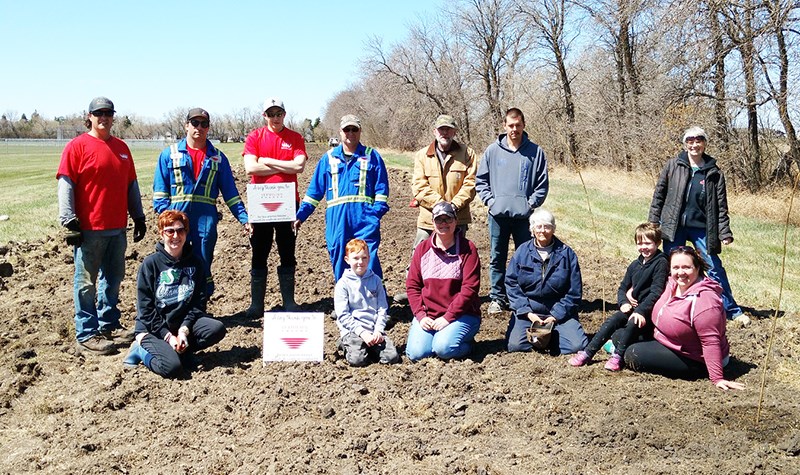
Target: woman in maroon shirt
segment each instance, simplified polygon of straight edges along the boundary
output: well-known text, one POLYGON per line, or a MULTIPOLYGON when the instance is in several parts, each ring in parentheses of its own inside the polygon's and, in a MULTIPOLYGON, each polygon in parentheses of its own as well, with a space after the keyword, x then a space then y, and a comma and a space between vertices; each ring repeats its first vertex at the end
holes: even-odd
POLYGON ((480 284, 480 262, 475 245, 456 230, 456 209, 451 203, 441 202, 433 207, 434 231, 430 238, 419 244, 415 250, 409 270, 406 285, 409 303, 414 316, 406 344, 406 356, 413 361, 432 356, 448 359, 463 357, 471 351, 475 336, 480 328, 480 303, 478 295, 480 284))

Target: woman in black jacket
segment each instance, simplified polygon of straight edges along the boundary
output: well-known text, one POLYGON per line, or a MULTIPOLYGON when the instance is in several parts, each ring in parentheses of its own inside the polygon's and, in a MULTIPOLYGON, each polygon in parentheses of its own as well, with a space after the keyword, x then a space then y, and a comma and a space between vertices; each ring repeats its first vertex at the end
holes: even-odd
POLYGON ((223 323, 206 315, 206 278, 202 261, 192 253, 191 244, 186 239, 189 228, 189 219, 182 211, 166 210, 159 217, 158 227, 162 241, 156 244, 156 252, 146 257, 139 269, 137 288, 137 314, 135 328, 136 338, 123 364, 130 367, 142 363, 155 373, 165 377, 177 377, 182 373, 186 355, 207 348, 221 341, 225 334, 223 323))
POLYGON ((722 299, 728 319, 747 319, 734 299, 726 273, 719 256, 723 246, 733 242, 728 213, 725 179, 714 158, 706 154, 707 136, 704 130, 698 127, 691 127, 685 131, 683 138, 685 150, 676 157, 668 161, 660 175, 653 195, 648 221, 661 225, 664 253, 668 255, 671 249, 691 241, 709 266, 708 275, 723 287, 722 299))

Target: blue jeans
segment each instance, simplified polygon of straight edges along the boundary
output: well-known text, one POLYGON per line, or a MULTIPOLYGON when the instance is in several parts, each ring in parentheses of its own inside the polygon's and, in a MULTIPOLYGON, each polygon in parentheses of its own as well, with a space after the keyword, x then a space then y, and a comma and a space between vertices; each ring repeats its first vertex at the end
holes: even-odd
POLYGON ((707 273, 709 277, 719 283, 723 290, 722 296, 722 302, 728 318, 730 319, 743 313, 734 298, 732 292, 726 272, 718 255, 709 255, 707 249, 706 229, 701 228, 679 227, 676 232, 674 241, 669 241, 665 239, 663 242, 664 253, 668 255, 673 248, 684 244, 688 241, 692 242, 696 249, 709 266, 707 273))
MULTIPOLYGON (((564 321, 558 322, 554 325, 550 343, 550 347, 553 348, 557 345, 559 351, 562 355, 575 353, 585 348, 588 343, 588 339, 582 326, 576 318, 569 318, 564 321)), ((506 334, 506 338, 507 348, 509 352, 530 352, 533 348, 532 344, 527 340, 526 331, 531 325, 531 321, 526 318, 520 318, 512 314, 506 334)))
POLYGON ((496 217, 489 213, 488 218, 490 241, 490 281, 491 285, 489 297, 493 301, 498 301, 508 306, 505 284, 505 277, 508 259, 509 239, 513 237, 515 249, 532 238, 528 218, 516 218, 496 217))
POLYGON ((76 337, 78 341, 85 341, 102 331, 112 330, 120 327, 120 311, 117 309, 120 285, 125 273, 125 253, 127 245, 125 229, 121 229, 114 235, 97 235, 100 233, 84 232, 82 245, 74 249, 75 272, 74 277, 74 297, 76 337))
POLYGON ((479 331, 481 321, 479 317, 470 315, 463 315, 440 331, 427 331, 422 329, 418 320, 414 318, 410 327, 406 345, 406 356, 413 361, 428 357, 435 356, 444 359, 460 358, 469 354, 472 349, 474 337, 479 331))

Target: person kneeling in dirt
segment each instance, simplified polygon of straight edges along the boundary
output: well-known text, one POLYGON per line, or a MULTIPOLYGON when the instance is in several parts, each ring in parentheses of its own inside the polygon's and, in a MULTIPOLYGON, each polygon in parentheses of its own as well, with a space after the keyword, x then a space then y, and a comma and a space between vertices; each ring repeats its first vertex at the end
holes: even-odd
MULTIPOLYGON (((709 267, 698 250, 684 246, 677 246, 670 251, 670 277, 664 291, 653 308, 654 340, 634 343, 629 346, 624 357, 626 366, 635 371, 658 373, 669 377, 693 379, 707 374, 716 387, 722 390, 746 388, 743 384, 724 379, 723 369, 729 362, 729 344, 726 337, 726 313, 722 297, 724 291, 721 285, 705 274, 709 267)), ((618 333, 611 337, 616 345, 618 333)))
POLYGON ((125 366, 134 367, 141 363, 158 375, 165 377, 178 377, 189 361, 192 353, 209 347, 221 341, 226 332, 223 323, 205 314, 206 280, 203 263, 192 251, 191 243, 187 241, 189 222, 187 215, 177 210, 168 210, 160 214, 158 221, 159 233, 163 241, 156 243, 156 252, 146 257, 139 269, 137 287, 137 313, 135 329, 136 337, 124 362, 125 366))
POLYGON ((533 238, 520 246, 510 261, 506 274, 505 283, 513 312, 506 334, 507 351, 531 351, 535 346, 526 334, 533 324, 553 324, 551 345, 536 349, 545 350, 557 346, 561 355, 575 353, 587 347, 588 339, 578 319, 578 307, 582 297, 582 279, 577 256, 571 248, 554 236, 556 225, 554 215, 541 207, 528 218, 533 238))
POLYGON ((369 250, 365 240, 353 239, 347 242, 345 260, 351 268, 345 270, 335 287, 334 302, 335 313, 337 318, 336 323, 340 330, 340 339, 339 346, 342 350, 348 363, 353 366, 364 366, 368 364, 371 357, 383 364, 398 363, 400 358, 394 344, 385 333, 388 306, 386 292, 381 279, 373 271, 368 268, 370 259, 369 250))
POLYGON ((444 359, 461 358, 470 353, 481 323, 479 294, 480 280, 480 261, 476 246, 457 229, 457 210, 450 202, 440 202, 433 207, 432 212, 434 227, 433 235, 419 244, 414 251, 406 282, 406 286, 410 307, 414 315, 407 339, 406 356, 413 361, 432 356, 437 356, 444 359))

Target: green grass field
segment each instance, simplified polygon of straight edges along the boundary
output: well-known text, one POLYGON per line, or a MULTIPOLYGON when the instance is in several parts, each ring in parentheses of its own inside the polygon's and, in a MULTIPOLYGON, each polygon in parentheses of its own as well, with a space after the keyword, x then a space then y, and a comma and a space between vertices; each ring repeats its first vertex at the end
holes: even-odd
MULTIPOLYGON (((636 257, 631 235, 636 225, 646 219, 652 184, 643 182, 637 185, 640 189, 631 192, 633 185, 611 173, 607 177, 616 186, 593 186, 592 182, 587 183, 592 213, 588 211, 587 198, 572 169, 556 168, 551 173, 551 188, 546 205, 558 217, 558 233, 576 248, 599 248, 602 256, 631 258, 636 257)), ((55 173, 60 159, 61 147, 15 146, 0 143, 0 215, 9 215, 10 219, 0 222, 0 245, 13 241, 39 240, 58 235, 55 173)), ((759 311, 776 309, 783 250, 784 227, 782 222, 766 220, 763 216, 747 215, 747 209, 737 209, 732 199, 731 210, 732 227, 736 238, 735 243, 725 248, 722 256, 736 297, 741 305, 759 311)), ((794 314, 800 309, 800 275, 800 253, 796 244, 800 238, 798 227, 789 228, 785 281, 781 308, 794 314)), ((133 148, 133 153, 143 197, 146 201, 152 198, 152 178, 156 159, 161 149, 133 148)), ((393 152, 385 154, 386 162, 392 167, 411 169, 411 155, 393 152)), ((243 144, 220 144, 219 146, 232 161, 240 156, 243 144)), ((608 285, 615 288, 617 281, 608 285)))

